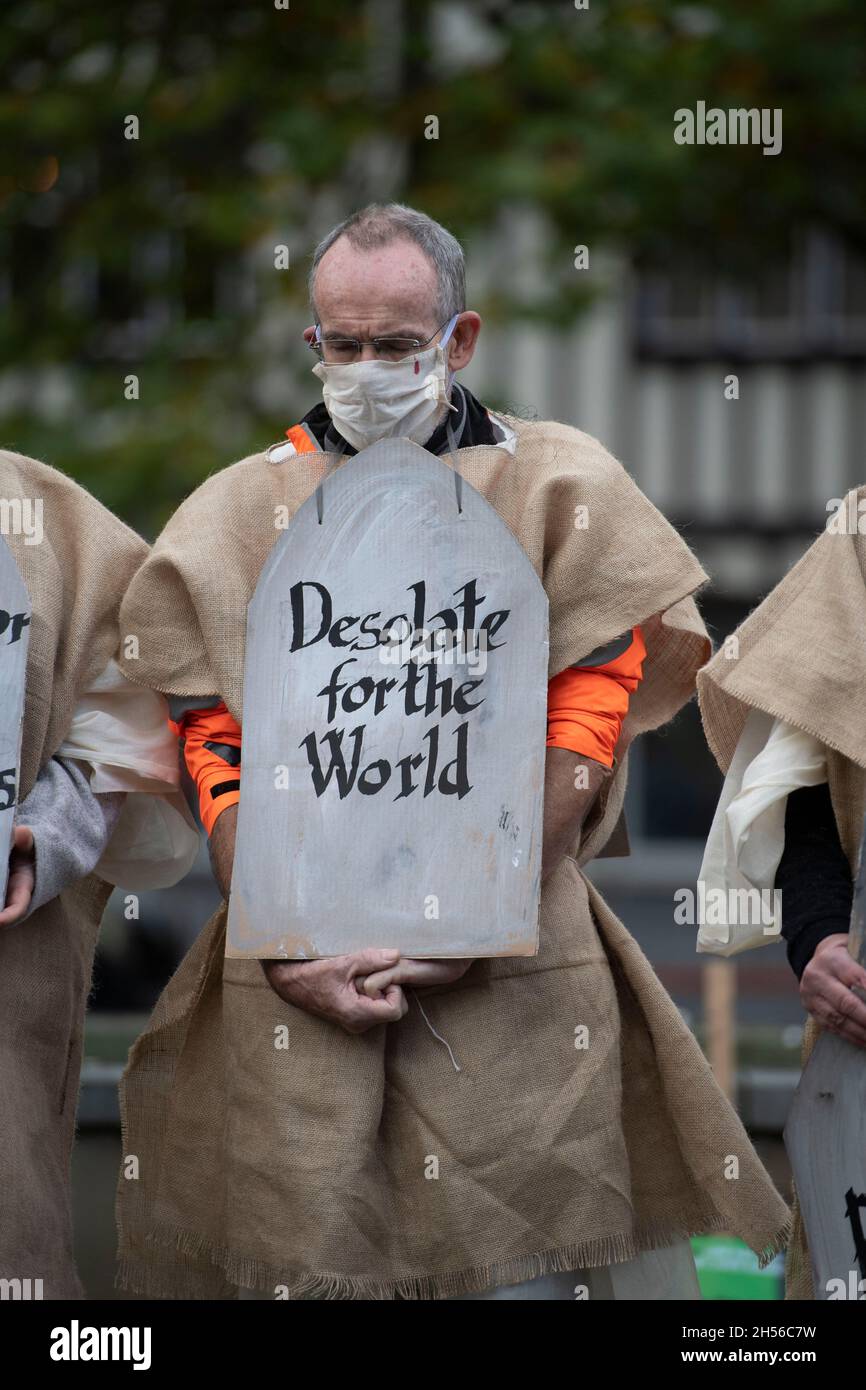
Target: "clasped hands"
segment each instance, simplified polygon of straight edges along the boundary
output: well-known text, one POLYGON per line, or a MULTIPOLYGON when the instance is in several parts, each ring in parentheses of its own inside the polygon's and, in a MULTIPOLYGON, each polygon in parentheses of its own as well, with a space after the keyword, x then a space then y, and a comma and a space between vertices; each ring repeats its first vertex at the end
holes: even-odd
MULTIPOLYGON (((269 985, 282 1000, 309 1013, 336 1023, 350 1033, 359 1034, 380 1024, 399 1021, 409 1010, 403 987, 424 987, 451 983, 465 974, 472 960, 430 960, 402 959, 398 951, 372 948, 356 953, 309 961, 262 960, 261 965, 269 985)), ((238 811, 236 804, 222 812, 216 822, 208 844, 215 877, 225 899, 229 897, 232 877, 238 811)))
POLYGON ((360 1034, 380 1024, 399 1021, 409 1010, 403 987, 426 987, 451 983, 461 978, 472 964, 472 960, 422 960, 400 957, 399 951, 371 948, 357 953, 310 961, 262 960, 262 968, 270 986, 283 1000, 309 1013, 336 1023, 352 1034, 360 1034))

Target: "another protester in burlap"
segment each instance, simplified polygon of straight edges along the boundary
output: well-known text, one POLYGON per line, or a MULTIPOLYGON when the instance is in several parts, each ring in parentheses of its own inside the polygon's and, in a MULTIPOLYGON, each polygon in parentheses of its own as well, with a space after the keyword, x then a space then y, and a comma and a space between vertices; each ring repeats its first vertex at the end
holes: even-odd
MULTIPOLYGON (((704 865, 722 884, 740 880, 759 888, 782 888, 784 902, 781 929, 809 1016, 802 1057, 804 1065, 822 1027, 828 1027, 861 1046, 866 1045, 866 1008, 851 987, 866 985, 866 977, 846 949, 849 914, 866 807, 866 538, 859 530, 866 486, 848 494, 815 543, 697 676, 706 738, 726 778, 726 787, 704 865)), ((788 1298, 814 1298, 808 1249, 797 1203, 786 1271, 788 1298)), ((737 927, 713 939, 707 934, 704 948, 728 954, 760 942, 760 933, 750 936, 737 927)))
POLYGON ((144 542, 74 482, 46 464, 0 450, 0 496, 34 523, 29 530, 11 525, 0 539, 12 552, 31 601, 20 772, 9 887, 0 922, 0 1276, 17 1297, 74 1298, 82 1294, 72 1254, 69 1173, 82 1050, 83 1025, 96 935, 111 885, 127 870, 133 887, 172 882, 188 868, 195 843, 177 803, 177 749, 165 724, 164 701, 126 682, 112 661, 118 646, 117 618, 122 592, 148 552, 144 542))

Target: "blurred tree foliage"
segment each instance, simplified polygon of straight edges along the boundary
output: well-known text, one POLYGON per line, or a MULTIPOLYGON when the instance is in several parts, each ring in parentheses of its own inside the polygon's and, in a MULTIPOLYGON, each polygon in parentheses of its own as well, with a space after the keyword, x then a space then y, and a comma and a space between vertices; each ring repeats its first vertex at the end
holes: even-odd
MULTIPOLYGON (((592 0, 585 11, 568 2, 437 4, 429 0, 295 0, 291 5, 249 0, 76 0, 5 0, 0 41, 4 78, 0 92, 2 287, 0 407, 3 444, 45 457, 76 475, 135 524, 151 532, 204 474, 274 438, 316 398, 296 336, 302 320, 307 257, 318 236, 340 216, 370 198, 395 197, 422 207, 462 237, 495 227, 504 206, 541 209, 553 228, 540 295, 518 309, 556 322, 571 321, 584 302, 570 251, 577 242, 621 244, 646 263, 690 260, 745 276, 779 262, 792 229, 822 223, 863 250, 866 14, 862 0, 711 0, 592 0), (676 145, 672 113, 698 102, 727 107, 782 107, 784 151, 769 158, 757 147, 676 145), (284 242, 291 250, 291 269, 275 269, 274 246, 284 242), (140 400, 125 400, 124 379, 132 372, 140 379, 140 400), (273 413, 274 380, 288 403, 278 419, 273 413), (138 119, 138 139, 124 138, 130 115, 138 119), (439 120, 438 139, 428 139, 430 115, 439 120)), ((518 310, 505 285, 491 288, 485 310, 505 316, 518 310)))

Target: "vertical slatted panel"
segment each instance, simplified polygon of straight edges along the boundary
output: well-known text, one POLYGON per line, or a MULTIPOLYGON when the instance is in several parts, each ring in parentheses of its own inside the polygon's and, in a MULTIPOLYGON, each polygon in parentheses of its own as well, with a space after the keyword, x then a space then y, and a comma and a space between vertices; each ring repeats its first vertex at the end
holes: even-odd
POLYGON ((788 435, 790 372, 775 366, 753 368, 748 378, 753 399, 753 427, 749 446, 752 469, 752 489, 751 504, 756 518, 778 516, 784 512, 789 496, 788 477, 790 465, 790 451, 788 435))
MULTIPOLYGON (((483 336, 469 384, 482 395, 492 388, 499 398, 533 408, 539 417, 559 418, 590 433, 621 458, 651 499, 664 510, 711 526, 746 517, 756 526, 821 525, 827 501, 866 479, 860 443, 866 433, 866 372, 833 362, 809 365, 701 363, 676 365, 637 361, 632 354, 628 263, 592 249, 590 274, 612 288, 573 328, 564 332, 511 324, 500 330, 496 344, 483 336), (740 400, 727 402, 723 393, 724 377, 733 370, 740 378, 740 400)), ((483 275, 497 262, 499 275, 515 273, 526 290, 535 283, 540 262, 534 223, 508 223, 511 243, 504 255, 493 239, 483 275)))
POLYGON ((844 370, 833 363, 813 368, 809 374, 811 468, 809 482, 809 494, 818 515, 824 514, 827 500, 844 494, 848 459, 848 425, 846 405, 846 379, 844 370))
POLYGON ((740 401, 726 401, 723 391, 725 363, 680 367, 623 363, 618 318, 600 316, 569 336, 567 377, 553 393, 555 338, 546 345, 541 331, 518 332, 511 343, 509 381, 501 383, 501 372, 484 372, 481 381, 497 380, 508 399, 533 406, 541 419, 552 415, 592 434, 621 458, 656 505, 710 524, 747 515, 756 526, 823 519, 827 499, 843 494, 866 477, 860 442, 866 432, 866 376, 832 363, 805 370, 773 364, 740 369, 740 401))
POLYGON ((723 393, 723 372, 718 364, 710 364, 697 370, 693 381, 696 400, 695 467, 695 500, 701 515, 719 515, 731 504, 731 489, 729 472, 730 454, 728 441, 730 432, 731 412, 738 410, 739 403, 725 400, 723 393))
MULTIPOLYGON (((616 454, 622 456, 628 452, 630 441, 630 414, 634 405, 624 393, 631 390, 631 372, 628 347, 628 328, 624 304, 621 294, 612 294, 596 303, 586 316, 584 329, 577 340, 573 378, 576 388, 575 395, 581 414, 578 426, 597 438, 616 454)), ((618 271, 616 264, 596 256, 597 272, 616 284, 618 271)))
POLYGON ((633 469, 645 491, 662 510, 668 511, 675 503, 674 459, 675 443, 673 424, 675 410, 674 383, 670 369, 658 366, 648 366, 635 375, 635 418, 629 450, 629 460, 634 462, 633 469))

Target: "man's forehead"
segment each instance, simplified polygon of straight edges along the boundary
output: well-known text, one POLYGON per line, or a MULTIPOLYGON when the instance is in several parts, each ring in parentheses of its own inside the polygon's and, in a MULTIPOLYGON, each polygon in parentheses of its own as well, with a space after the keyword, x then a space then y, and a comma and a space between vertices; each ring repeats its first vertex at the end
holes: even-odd
POLYGON ((334 244, 320 261, 315 280, 315 298, 320 321, 329 320, 344 328, 350 320, 357 319, 393 330, 427 322, 434 313, 437 286, 435 272, 429 260, 414 243, 401 239, 370 250, 355 248, 344 238, 334 244))

